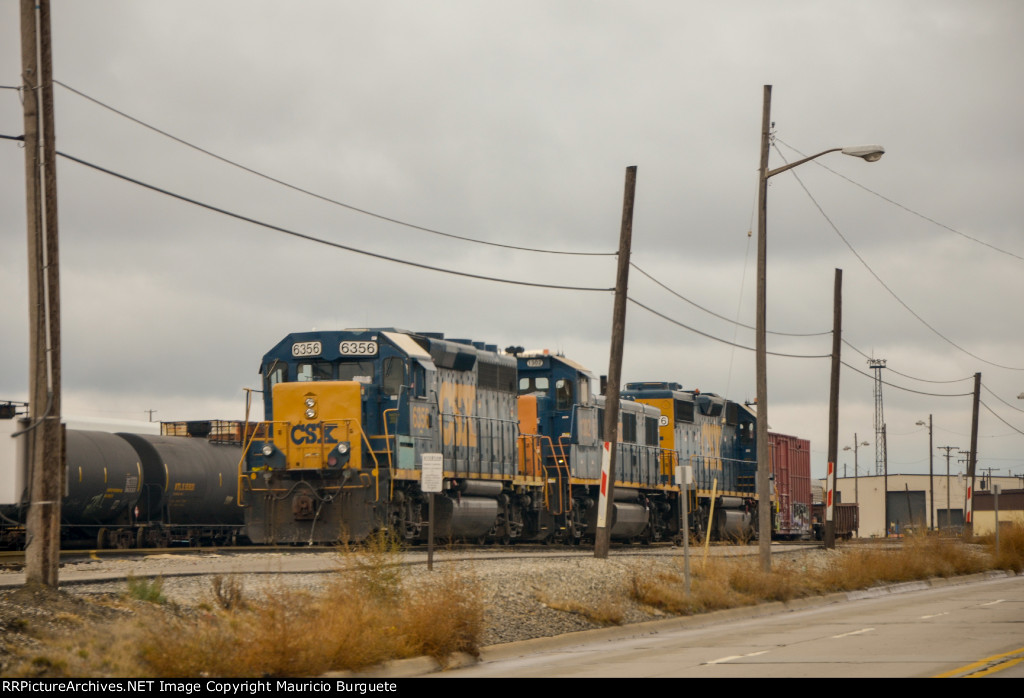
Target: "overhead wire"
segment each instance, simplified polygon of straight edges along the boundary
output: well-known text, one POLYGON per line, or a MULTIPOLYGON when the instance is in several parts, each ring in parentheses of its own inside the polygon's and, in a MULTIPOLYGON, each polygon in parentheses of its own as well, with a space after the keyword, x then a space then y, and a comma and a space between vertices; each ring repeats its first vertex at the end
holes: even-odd
MULTIPOLYGON (((1008 256, 1024 261, 1024 256, 1000 248, 955 229, 950 226, 918 212, 875 191, 844 175, 830 168, 822 162, 814 161, 817 165, 869 193, 913 215, 960 236, 1008 256)), ((802 157, 807 157, 802 152, 780 139, 775 139, 802 157)))
POLYGON ((206 149, 143 121, 82 92, 60 81, 54 80, 54 83, 87 100, 124 118, 187 147, 234 167, 266 180, 320 200, 364 215, 419 231, 471 243, 513 250, 549 254, 583 256, 615 256, 618 252, 586 252, 563 250, 554 250, 512 245, 462 236, 415 224, 371 211, 317 193, 256 170, 206 149))
MULTIPOLYGON (((687 325, 647 306, 631 297, 627 296, 628 301, 649 312, 673 324, 709 339, 731 346, 749 351, 755 351, 755 348, 743 345, 720 338, 687 325)), ((802 355, 768 351, 769 355, 791 358, 801 358, 808 359, 829 358, 832 354, 816 355, 802 355)))
MULTIPOLYGON (((886 381, 882 380, 881 383, 898 390, 922 395, 938 397, 963 397, 973 395, 973 392, 958 394, 951 394, 933 393, 915 390, 886 381)), ((875 377, 867 373, 856 368, 842 359, 840 363, 852 371, 870 379, 875 381, 875 377)))
MULTIPOLYGON (((751 330, 755 330, 757 328, 726 317, 700 305, 677 292, 641 268, 634 262, 630 261, 630 265, 640 273, 671 294, 700 310, 724 321, 743 328, 751 330)), ((831 334, 831 330, 827 331, 814 333, 792 333, 777 331, 767 331, 768 334, 783 336, 800 337, 809 337, 822 336, 831 334)))
MULTIPOLYGON (((921 382, 942 384, 947 383, 955 383, 974 379, 972 375, 961 378, 949 380, 940 380, 926 379, 913 376, 898 371, 886 365, 886 370, 909 379, 921 382)), ((842 342, 859 354, 863 357, 869 360, 875 358, 868 355, 844 338, 842 342)))
MULTIPOLYGON (((897 295, 881 278, 861 256, 824 211, 800 178, 795 170, 789 170, 796 180, 829 225, 853 254, 886 291, 915 318, 941 339, 969 356, 992 366, 1009 370, 1024 371, 1024 367, 1007 366, 990 361, 975 354, 951 340, 930 324, 897 295)), ((776 151, 785 162, 785 158, 776 146, 776 151)))
POLYGON ((372 252, 330 241, 236 213, 202 202, 138 180, 57 150, 58 155, 64 158, 90 168, 147 189, 214 212, 262 227, 302 239, 363 255, 408 266, 464 277, 507 284, 563 290, 611 292, 615 288, 588 287, 548 284, 481 275, 434 266, 372 252))
POLYGON ((982 382, 982 387, 987 391, 994 397, 1008 407, 1016 411, 1020 412, 1024 412, 1024 410, 1009 403, 1004 400, 1000 397, 983 383, 982 382))
POLYGON ((994 416, 1001 422, 1008 427, 1014 431, 1020 434, 1024 435, 1024 431, 1015 427, 1009 423, 1001 417, 985 403, 979 400, 979 403, 983 406, 994 416))

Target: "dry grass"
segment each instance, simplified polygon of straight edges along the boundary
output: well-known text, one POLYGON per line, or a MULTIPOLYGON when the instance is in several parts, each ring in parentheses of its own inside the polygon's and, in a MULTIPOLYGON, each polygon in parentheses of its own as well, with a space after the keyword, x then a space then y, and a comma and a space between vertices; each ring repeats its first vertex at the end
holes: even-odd
POLYGON ((984 541, 989 548, 993 557, 993 566, 998 569, 1011 570, 1019 574, 1024 571, 1024 525, 1018 524, 1011 527, 1004 527, 1000 529, 1000 543, 998 553, 995 549, 995 535, 985 537, 984 541))
POLYGON ((621 625, 625 621, 626 613, 622 599, 609 595, 596 599, 588 599, 585 603, 575 599, 552 598, 541 593, 536 596, 540 602, 549 608, 560 611, 580 615, 596 625, 605 626, 612 626, 621 625))
POLYGON ((649 569, 633 574, 629 595, 639 603, 671 613, 686 615, 771 601, 784 601, 832 591, 842 591, 867 588, 879 584, 974 573, 995 567, 1011 568, 1013 557, 1009 551, 1015 545, 1024 551, 1024 532, 1019 538, 1006 546, 1008 563, 1003 565, 975 548, 959 541, 923 536, 905 539, 898 547, 883 549, 857 549, 834 555, 830 561, 819 567, 807 567, 793 563, 774 563, 769 574, 761 572, 758 561, 713 559, 697 567, 691 579, 692 592, 687 595, 682 571, 649 569))
POLYGON ((407 589, 398 557, 401 547, 386 532, 371 539, 364 547, 346 555, 341 569, 331 585, 319 593, 297 591, 282 584, 245 601, 233 592, 229 606, 219 600, 225 595, 223 583, 215 590, 220 610, 195 617, 168 619, 178 627, 170 633, 159 623, 148 625, 157 629, 142 640, 140 655, 145 674, 155 676, 315 676, 329 671, 358 670, 390 659, 424 655, 433 657, 443 664, 447 657, 459 651, 476 655, 483 629, 483 605, 470 577, 448 570, 422 584, 407 589))
MULTIPOLYGON (((287 586, 285 576, 260 594, 247 595, 235 577, 213 576, 209 601, 196 608, 183 609, 164 602, 159 580, 129 580, 130 589, 117 603, 130 606, 132 619, 92 626, 82 625, 81 631, 50 638, 35 651, 19 653, 17 660, 5 666, 5 676, 78 677, 107 676, 136 677, 311 677, 330 671, 357 670, 392 659, 424 655, 436 658, 441 663, 457 651, 477 655, 483 629, 483 605, 472 577, 447 569, 416 585, 406 585, 396 554, 401 549, 385 536, 349 556, 327 587, 315 593, 287 586)), ((61 618, 63 626, 75 626, 75 618, 61 618)))

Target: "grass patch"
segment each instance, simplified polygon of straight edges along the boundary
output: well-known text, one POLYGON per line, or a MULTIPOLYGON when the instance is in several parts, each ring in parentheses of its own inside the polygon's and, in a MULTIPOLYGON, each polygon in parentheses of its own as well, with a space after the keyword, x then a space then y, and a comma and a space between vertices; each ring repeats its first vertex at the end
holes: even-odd
POLYGON ((985 542, 993 556, 993 565, 998 569, 1010 570, 1018 574, 1024 571, 1024 525, 1016 524, 1011 527, 1001 527, 1000 532, 999 550, 995 551, 995 535, 987 536, 985 542))
POLYGON ((911 537, 892 548, 850 549, 834 555, 823 565, 811 567, 797 563, 774 562, 770 573, 762 573, 758 560, 712 559, 695 569, 691 577, 691 593, 686 593, 682 570, 652 568, 633 572, 629 595, 638 603, 673 614, 687 615, 772 601, 785 601, 827 592, 861 589, 880 584, 975 573, 996 567, 1010 570, 1024 548, 1024 527, 1020 536, 1006 545, 1006 563, 959 541, 927 536, 911 537))
POLYGON ((141 601, 157 604, 163 604, 167 602, 166 597, 162 594, 163 584, 163 578, 157 577, 152 579, 140 578, 129 576, 127 579, 127 593, 130 598, 141 601))
POLYGON ((557 599, 551 598, 539 593, 537 599, 546 606, 555 610, 571 613, 582 616, 593 623, 602 626, 616 626, 624 623, 626 615, 623 600, 609 595, 593 600, 589 600, 585 603, 575 599, 557 599))

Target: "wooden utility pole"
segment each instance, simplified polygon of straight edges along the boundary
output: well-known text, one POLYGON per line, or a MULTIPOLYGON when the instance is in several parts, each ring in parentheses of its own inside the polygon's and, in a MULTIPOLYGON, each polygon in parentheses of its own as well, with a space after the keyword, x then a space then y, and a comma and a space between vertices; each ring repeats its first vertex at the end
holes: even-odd
POLYGON ((971 439, 967 468, 967 495, 965 499, 965 513, 966 519, 964 529, 964 538, 971 538, 973 534, 973 500, 977 459, 977 447, 980 395, 981 373, 977 372, 975 376, 972 409, 972 416, 971 439))
POLYGON ((598 523, 595 533, 595 558, 608 558, 612 526, 614 522, 614 485, 616 469, 616 446, 618 440, 619 400, 624 339, 627 295, 631 245, 632 224, 637 166, 629 166, 626 170, 622 218, 621 222, 616 285, 613 312, 612 335, 607 389, 605 398, 604 435, 606 447, 610 449, 608 474, 602 473, 598 523), (602 510, 606 513, 603 522, 600 515, 602 510))
POLYGON ((771 122, 770 115, 772 86, 765 84, 763 94, 763 106, 759 171, 758 206, 758 251, 757 255, 755 367, 756 371, 756 446, 757 456, 756 489, 758 500, 758 537, 760 566, 763 573, 771 572, 771 489, 770 456, 768 438, 768 416, 766 340, 766 209, 771 122))
POLYGON ((30 396, 29 423, 19 438, 25 438, 29 470, 29 507, 27 519, 26 583, 56 587, 58 582, 60 532, 59 528, 64 468, 61 420, 61 398, 58 240, 52 76, 52 61, 49 0, 21 0, 21 16, 29 283, 30 346, 29 385, 30 396))
POLYGON ((837 268, 835 272, 834 285, 834 316, 830 389, 828 446, 829 480, 826 484, 829 499, 826 504, 825 548, 835 549, 834 499, 836 491, 836 475, 835 468, 838 452, 838 429, 841 335, 842 315, 841 311, 842 301, 842 270, 837 268))

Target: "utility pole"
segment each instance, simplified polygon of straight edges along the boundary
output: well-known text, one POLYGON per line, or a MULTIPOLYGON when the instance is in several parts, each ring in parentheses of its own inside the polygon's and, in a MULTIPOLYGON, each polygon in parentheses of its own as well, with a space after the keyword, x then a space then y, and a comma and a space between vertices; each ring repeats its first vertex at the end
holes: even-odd
POLYGON ((828 446, 829 481, 826 485, 828 492, 826 506, 825 549, 835 549, 835 542, 834 500, 836 488, 836 478, 835 465, 838 453, 838 433, 840 366, 842 311, 842 270, 837 268, 834 277, 834 316, 831 364, 828 446))
POLYGON ((964 531, 964 537, 969 538, 973 536, 973 504, 974 482, 977 460, 977 447, 980 393, 981 372, 975 373, 972 414, 971 439, 968 464, 967 481, 967 495, 965 499, 965 509, 966 519, 964 531))
POLYGON ((947 514, 946 527, 947 529, 951 528, 951 511, 950 488, 950 451, 958 448, 954 446, 938 446, 939 449, 945 450, 945 454, 947 469, 946 489, 947 491, 947 514))
POLYGON ((58 228, 55 163, 55 134, 53 110, 52 61, 49 0, 20 0, 25 142, 29 297, 29 385, 30 397, 29 424, 19 435, 24 438, 29 469, 29 506, 27 518, 26 583, 54 587, 58 585, 60 535, 60 508, 63 491, 64 466, 61 421, 61 389, 58 228))
POLYGON ((768 419, 766 337, 766 235, 767 231, 766 216, 769 152, 771 135, 771 85, 764 85, 759 170, 758 211, 758 250, 755 356, 757 408, 756 437, 757 463, 756 488, 758 499, 758 535, 760 568, 763 573, 771 572, 771 498, 770 457, 768 438, 768 419))
POLYGON ((607 559, 609 553, 611 533, 614 522, 614 489, 618 435, 619 403, 625 324, 633 213, 637 166, 629 166, 626 170, 614 306, 613 311, 612 336, 604 419, 605 448, 610 452, 607 475, 603 471, 595 537, 595 558, 607 559))
POLYGON ((929 488, 930 508, 929 512, 930 516, 929 530, 935 530, 934 512, 935 508, 934 501, 934 489, 933 456, 934 452, 933 441, 933 415, 929 413, 929 488))

